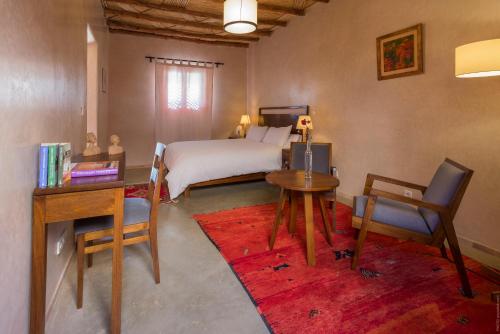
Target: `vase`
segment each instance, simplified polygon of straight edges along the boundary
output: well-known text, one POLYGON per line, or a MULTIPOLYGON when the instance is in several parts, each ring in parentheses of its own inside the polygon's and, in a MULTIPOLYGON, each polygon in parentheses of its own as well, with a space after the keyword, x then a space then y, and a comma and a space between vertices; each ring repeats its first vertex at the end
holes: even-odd
POLYGON ((304 157, 304 174, 306 179, 311 179, 312 177, 312 154, 311 145, 312 137, 309 133, 307 136, 306 149, 304 157))

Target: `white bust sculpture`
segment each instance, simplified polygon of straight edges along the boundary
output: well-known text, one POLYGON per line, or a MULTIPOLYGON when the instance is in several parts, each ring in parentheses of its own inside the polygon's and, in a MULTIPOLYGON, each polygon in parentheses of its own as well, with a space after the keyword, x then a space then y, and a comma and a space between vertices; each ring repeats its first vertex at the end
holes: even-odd
POLYGON ((97 138, 95 134, 91 132, 87 133, 87 142, 85 150, 83 152, 83 156, 89 156, 96 155, 101 153, 101 151, 97 144, 97 138))
POLYGON ((109 155, 112 155, 119 154, 123 153, 123 147, 119 146, 120 140, 119 136, 114 134, 110 138, 111 145, 108 147, 108 151, 109 155))

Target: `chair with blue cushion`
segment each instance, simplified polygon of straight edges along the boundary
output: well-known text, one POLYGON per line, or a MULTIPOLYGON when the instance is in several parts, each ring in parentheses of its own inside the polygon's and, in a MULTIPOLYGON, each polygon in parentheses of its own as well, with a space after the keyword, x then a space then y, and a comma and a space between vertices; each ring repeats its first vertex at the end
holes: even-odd
POLYGON ((368 231, 379 233, 401 239, 412 240, 440 248, 443 257, 448 257, 443 241, 447 240, 461 281, 463 294, 468 297, 472 298, 472 293, 453 224, 453 220, 464 194, 473 174, 473 171, 449 159, 445 159, 436 172, 428 187, 368 173, 364 189, 364 195, 355 197, 352 216, 352 227, 359 229, 359 233, 351 267, 355 269, 361 254, 362 247, 368 231), (375 181, 392 184, 420 191, 423 195, 422 200, 418 200, 378 189, 373 187, 375 181))
MULTIPOLYGON (((146 198, 124 198, 123 230, 124 238, 123 245, 126 246, 149 241, 155 282, 160 284, 160 276, 158 255, 157 228, 157 214, 160 197, 161 186, 164 177, 165 169, 164 158, 166 145, 157 142, 146 198)), ((92 267, 92 254, 98 252, 113 248, 113 216, 102 216, 98 217, 77 220, 75 221, 74 230, 77 246, 77 308, 81 308, 83 303, 83 292, 84 258, 87 253, 87 263, 88 267, 92 267)))

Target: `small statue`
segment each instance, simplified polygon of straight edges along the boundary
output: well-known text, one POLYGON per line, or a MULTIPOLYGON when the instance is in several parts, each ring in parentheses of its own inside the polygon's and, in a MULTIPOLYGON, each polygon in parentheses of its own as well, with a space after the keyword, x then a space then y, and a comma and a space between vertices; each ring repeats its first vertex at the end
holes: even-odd
POLYGON ((87 142, 85 150, 83 152, 83 156, 91 156, 96 155, 101 153, 100 149, 97 145, 97 138, 95 134, 91 132, 88 132, 86 138, 87 138, 87 142))
POLYGON ((115 135, 111 135, 110 140, 111 144, 113 144, 108 147, 108 151, 109 155, 114 155, 123 153, 123 147, 118 145, 120 143, 120 139, 119 136, 114 134, 115 135))

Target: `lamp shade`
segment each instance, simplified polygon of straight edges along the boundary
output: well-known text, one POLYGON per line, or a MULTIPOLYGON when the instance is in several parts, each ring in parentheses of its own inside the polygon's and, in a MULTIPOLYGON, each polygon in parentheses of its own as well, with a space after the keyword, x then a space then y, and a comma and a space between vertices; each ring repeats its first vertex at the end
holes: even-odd
POLYGON ((301 115, 298 120, 297 123, 296 128, 299 129, 313 129, 313 126, 312 121, 310 116, 306 115, 301 115))
POLYGON ((236 34, 243 34, 253 32, 257 27, 257 0, 224 0, 224 11, 223 22, 225 31, 236 34))
POLYGON ((245 125, 251 124, 251 121, 249 115, 242 115, 240 120, 240 124, 245 125))
POLYGON ((493 39, 467 44, 456 48, 455 53, 455 73, 456 77, 461 78, 486 77, 491 76, 496 76, 500 75, 500 39, 493 39))

